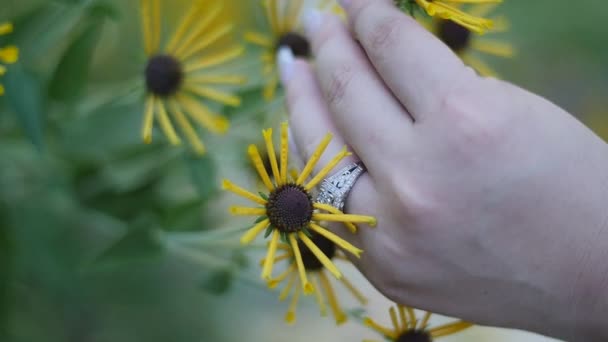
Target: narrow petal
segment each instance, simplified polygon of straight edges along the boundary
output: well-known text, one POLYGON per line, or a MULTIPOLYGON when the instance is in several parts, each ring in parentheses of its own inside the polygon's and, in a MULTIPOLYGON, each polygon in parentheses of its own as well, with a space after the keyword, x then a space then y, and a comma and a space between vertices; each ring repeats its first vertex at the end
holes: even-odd
POLYGON ((0 24, 0 35, 5 35, 13 32, 13 28, 14 28, 12 23, 7 22, 5 23, 0 24))
POLYGON ((16 62, 19 58, 19 49, 15 46, 11 45, 0 49, 0 61, 1 61, 6 64, 12 64, 16 62))
POLYGON ((247 207, 235 206, 231 206, 229 210, 232 215, 239 216, 259 216, 266 215, 267 212, 265 208, 255 208, 247 207))
POLYGON ((318 279, 320 274, 316 274, 311 276, 312 282, 315 289, 315 298, 320 311, 320 315, 322 316, 326 316, 327 312, 327 310, 324 297, 320 287, 318 279))
POLYGON ((337 235, 322 227, 314 223, 310 223, 310 228, 317 233, 323 236, 344 250, 354 255, 359 259, 364 250, 362 250, 357 248, 343 239, 337 235))
POLYGON ((286 312, 285 321, 289 324, 294 324, 296 320, 296 311, 299 298, 300 294, 300 287, 296 287, 287 313, 286 312))
POLYGON ((491 40, 485 39, 487 40, 477 40, 472 43, 472 48, 480 52, 489 54, 495 56, 506 58, 512 58, 515 54, 514 48, 511 44, 499 41, 491 40))
POLYGON ((180 20, 180 24, 170 39, 170 40, 166 47, 166 52, 173 55, 175 54, 175 51, 178 45, 182 40, 190 27, 193 23, 200 15, 202 8, 203 2, 196 2, 193 6, 188 12, 184 18, 180 20))
POLYGON ((268 251, 266 256, 266 260, 264 264, 262 274, 262 278, 267 281, 271 279, 274 262, 274 258, 277 248, 279 241, 280 234, 278 230, 274 229, 272 237, 268 251))
POLYGON ((397 334, 398 332, 391 331, 391 330, 380 325, 370 318, 365 318, 363 323, 367 326, 373 329, 386 337, 391 339, 395 339, 397 338, 397 334))
POLYGON ((397 317, 396 311, 394 307, 390 307, 389 311, 390 317, 394 330, 395 331, 399 331, 400 329, 399 323, 397 317))
POLYGON ((326 294, 328 299, 329 305, 331 309, 337 325, 340 325, 346 322, 347 318, 346 314, 344 312, 341 308, 338 301, 331 284, 328 278, 323 271, 318 273, 321 284, 326 294))
POLYGON ((299 237, 326 269, 331 273, 338 279, 342 279, 342 274, 329 258, 322 252, 308 236, 302 232, 299 232, 298 235, 299 237))
POLYGON ((308 280, 305 268, 303 264, 301 253, 297 242, 295 234, 290 234, 289 239, 294 255, 298 269, 303 290, 304 290, 304 294, 309 294, 313 293, 314 289, 312 285, 308 280))
POLYGON ((407 307, 407 305, 405 308, 410 318, 410 324, 409 328, 414 329, 417 325, 417 319, 416 315, 414 311, 411 307, 407 307))
POLYGON ((199 96, 233 107, 237 107, 241 105, 241 100, 239 96, 234 95, 219 91, 210 87, 191 84, 187 84, 185 89, 199 96))
MULTIPOLYGON (((410 328, 410 323, 408 317, 406 315, 404 306, 400 305, 397 305, 399 313, 401 324, 401 326, 400 330, 408 330, 409 326, 410 328)), ((416 329, 416 325, 414 323, 414 329, 416 329)))
POLYGON ((266 205, 267 201, 257 195, 254 194, 238 186, 226 179, 224 179, 222 183, 222 188, 225 190, 229 191, 242 197, 250 200, 254 202, 258 203, 262 205, 266 205))
POLYGON ((422 328, 424 331, 427 327, 432 314, 431 312, 426 312, 419 326, 421 330, 422 328))
POLYGON ((266 219, 258 223, 247 231, 241 238, 241 244, 245 245, 250 243, 263 231, 267 228, 269 224, 269 221, 270 220, 266 219))
POLYGON ((181 139, 177 135, 167 113, 163 100, 157 98, 157 103, 156 105, 158 109, 157 112, 158 118, 161 128, 171 144, 174 145, 181 145, 181 139))
POLYGON ((469 54, 464 54, 466 55, 461 56, 464 62, 468 65, 475 69, 480 75, 487 77, 497 77, 497 73, 486 63, 480 59, 469 54))
POLYGON ((315 151, 310 158, 299 177, 297 183, 300 184, 304 184, 305 181, 311 173, 319 160, 321 156, 329 144, 332 138, 332 134, 327 134, 320 143, 315 151))
POLYGON ((184 93, 179 93, 176 98, 179 105, 183 107, 185 112, 201 125, 211 132, 218 134, 225 134, 229 128, 230 124, 227 119, 213 112, 206 106, 202 102, 198 101, 193 97, 184 93))
POLYGON ((142 128, 142 138, 144 143, 149 144, 152 142, 152 135, 154 119, 155 105, 155 100, 153 96, 149 96, 146 100, 145 106, 144 117, 142 128))
POLYGON ((281 177, 277 161, 276 154, 274 146, 272 139, 273 132, 271 128, 263 131, 263 135, 265 142, 268 156, 275 181, 277 184, 281 185, 281 177))
POLYGON ((232 60, 242 56, 245 51, 244 47, 240 46, 233 46, 215 54, 202 57, 196 62, 188 62, 184 64, 185 73, 189 73, 212 67, 232 60))
POLYGON ((169 103, 170 109, 181 130, 188 140, 194 149, 197 154, 201 155, 205 154, 205 148, 203 143, 202 143, 195 130, 192 126, 179 106, 176 101, 170 101, 169 103))
POLYGON ((294 264, 292 264, 285 271, 275 278, 272 279, 267 283, 269 288, 273 289, 275 288, 289 276, 293 274, 297 270, 297 266, 294 264))
POLYGON ((281 140, 280 155, 280 172, 281 176, 280 178, 282 184, 287 184, 288 162, 289 145, 288 130, 288 124, 285 122, 281 124, 281 135, 280 142, 281 140))
POLYGON ((445 325, 439 326, 428 331, 433 338, 443 337, 457 333, 462 331, 474 325, 463 321, 458 322, 445 325))
MULTIPOLYGON (((343 215, 345 213, 336 208, 328 204, 314 203, 314 207, 317 209, 326 211, 332 214, 343 215)), ((357 232, 357 228, 353 223, 347 222, 343 222, 344 225, 348 228, 351 233, 355 233, 357 232)))
POLYGON ((376 218, 369 216, 360 215, 338 214, 327 214, 315 213, 313 216, 313 220, 319 221, 342 222, 361 223, 365 223, 372 227, 375 227, 377 223, 376 218))
POLYGON ((319 183, 334 169, 336 165, 346 157, 352 155, 352 154, 348 152, 346 147, 343 147, 343 149, 313 178, 305 187, 306 190, 310 190, 316 186, 319 183))
POLYGON ((176 46, 176 47, 172 54, 181 58, 182 58, 184 50, 188 47, 194 44, 194 41, 202 35, 207 27, 219 16, 224 5, 225 2, 219 1, 214 3, 214 7, 201 12, 202 16, 199 15, 195 20, 195 25, 176 46))
POLYGON ((275 188, 271 181, 261 158, 258 150, 256 146, 252 144, 249 146, 248 151, 249 156, 262 181, 269 191, 271 191, 275 188))
POLYGON ((195 44, 189 47, 180 56, 184 61, 200 53, 205 49, 215 43, 219 41, 223 38, 229 36, 234 30, 234 24, 230 23, 227 23, 213 29, 212 31, 206 32, 204 36, 199 39, 195 44))
POLYGON ((367 299, 360 291, 356 289, 356 288, 346 277, 342 277, 340 280, 342 283, 351 293, 357 300, 361 305, 366 305, 368 300, 367 299))
POLYGON ((282 301, 283 301, 287 298, 291 291, 294 286, 295 281, 297 276, 296 273, 292 273, 289 279, 287 284, 283 290, 281 292, 279 296, 279 300, 282 301))
POLYGON ((256 32, 246 32, 244 36, 244 37, 246 41, 257 45, 262 47, 269 48, 273 48, 274 44, 273 40, 269 37, 263 34, 256 32))
POLYGON ((241 85, 245 84, 247 80, 244 76, 234 75, 217 75, 204 74, 198 75, 188 77, 187 82, 193 84, 223 85, 241 85))

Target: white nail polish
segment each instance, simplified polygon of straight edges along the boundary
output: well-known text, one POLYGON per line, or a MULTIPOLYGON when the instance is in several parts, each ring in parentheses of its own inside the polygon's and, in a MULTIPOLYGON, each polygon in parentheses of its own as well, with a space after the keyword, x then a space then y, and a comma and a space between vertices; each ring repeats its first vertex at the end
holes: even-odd
POLYGON ((277 56, 277 62, 278 64, 280 77, 283 84, 287 84, 291 78, 293 74, 294 69, 295 59, 293 52, 289 47, 283 46, 279 48, 277 56))
POLYGON ((311 8, 306 11, 303 18, 304 30, 309 39, 317 32, 321 25, 322 19, 322 14, 318 9, 311 8))

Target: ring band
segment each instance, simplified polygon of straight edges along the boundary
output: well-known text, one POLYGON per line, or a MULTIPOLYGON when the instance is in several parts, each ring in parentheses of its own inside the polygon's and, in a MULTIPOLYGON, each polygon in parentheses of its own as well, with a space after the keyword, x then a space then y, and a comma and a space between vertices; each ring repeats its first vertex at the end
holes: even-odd
POLYGON ((320 192, 317 197, 317 202, 323 204, 328 204, 342 211, 344 208, 346 200, 356 181, 362 174, 366 172, 366 168, 362 162, 356 162, 358 163, 353 163, 341 169, 333 175, 323 180, 320 186, 320 192))

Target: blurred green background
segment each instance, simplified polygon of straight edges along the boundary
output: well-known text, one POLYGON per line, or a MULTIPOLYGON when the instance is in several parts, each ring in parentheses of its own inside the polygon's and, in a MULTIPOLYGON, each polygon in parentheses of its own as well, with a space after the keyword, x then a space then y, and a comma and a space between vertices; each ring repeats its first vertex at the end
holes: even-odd
MULTIPOLYGON (((142 68, 144 64, 136 0, 97 1, 93 0, 0 0, 0 19, 14 22, 15 33, 0 38, 2 44, 14 43, 21 49, 21 58, 1 80, 8 92, 0 100, 0 341, 95 342, 144 341, 258 341, 359 340, 362 329, 355 322, 340 330, 317 316, 313 303, 306 303, 296 328, 285 327, 281 317, 285 306, 256 283, 255 259, 234 244, 237 229, 247 222, 227 219, 225 198, 219 191, 220 174, 253 184, 246 165, 244 145, 259 138, 259 129, 265 125, 265 114, 277 109, 260 101, 256 64, 247 62, 234 67, 251 76, 252 82, 243 92, 244 108, 227 113, 234 121, 232 131, 225 137, 204 136, 211 153, 202 159, 194 156, 186 149, 171 149, 160 139, 149 147, 140 142, 142 68), (203 242, 188 250, 172 250, 166 232, 197 232, 226 229, 225 244, 215 245, 203 242)), ((567 109, 608 139, 608 28, 608 3, 595 0, 508 0, 498 11, 513 21, 511 31, 498 37, 514 44, 519 54, 512 60, 486 59, 505 79, 546 97, 567 109)), ((189 0, 167 1, 164 14, 170 24, 187 8, 189 0)), ((466 340, 511 341, 509 337, 482 330, 467 333, 466 340)), ((254 0, 235 0, 243 25, 253 24, 251 8, 254 0)), ((511 340, 525 341, 520 334, 511 340)), ((371 291, 360 277, 358 282, 371 291)), ((257 59, 253 50, 248 59, 257 59)))

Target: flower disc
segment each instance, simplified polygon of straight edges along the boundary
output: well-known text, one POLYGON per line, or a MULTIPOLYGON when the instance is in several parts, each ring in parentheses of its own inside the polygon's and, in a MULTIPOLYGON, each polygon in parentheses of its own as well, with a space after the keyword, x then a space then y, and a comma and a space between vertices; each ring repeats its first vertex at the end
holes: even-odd
POLYGON ((272 226, 282 232, 291 233, 300 231, 308 226, 312 219, 313 211, 314 210, 311 196, 303 187, 295 184, 286 184, 272 191, 268 199, 266 206, 268 217, 272 226))
MULTIPOLYGON (((324 268, 323 264, 320 261, 306 245, 300 241, 299 244, 300 249, 304 266, 307 271, 316 271, 320 270, 324 268)), ((336 248, 335 244, 326 238, 320 235, 315 234, 311 239, 314 243, 330 260, 334 257, 336 252, 336 248)))
POLYGON ((148 91, 156 95, 163 97, 175 94, 179 90, 183 77, 183 73, 181 65, 174 57, 167 55, 157 55, 150 58, 145 70, 145 78, 148 91))
POLYGON ((431 336, 426 332, 425 331, 417 330, 408 330, 399 336, 395 341, 396 342, 432 342, 431 336))
POLYGON ((311 56, 311 49, 309 41, 305 37, 300 34, 292 32, 288 32, 280 37, 277 43, 277 49, 283 46, 289 47, 292 51, 295 56, 299 57, 303 57, 307 58, 311 56))
POLYGON ((438 25, 438 34, 439 38, 455 52, 460 52, 464 50, 469 46, 471 38, 471 31, 468 29, 452 21, 446 20, 441 20, 438 25))

